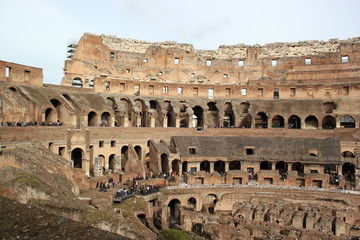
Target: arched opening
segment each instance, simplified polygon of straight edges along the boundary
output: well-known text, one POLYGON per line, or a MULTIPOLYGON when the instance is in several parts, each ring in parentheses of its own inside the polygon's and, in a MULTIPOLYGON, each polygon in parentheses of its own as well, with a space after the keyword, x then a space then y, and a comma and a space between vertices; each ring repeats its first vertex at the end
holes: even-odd
POLYGON ((139 160, 141 161, 142 159, 142 148, 141 147, 137 145, 137 146, 134 147, 134 149, 137 154, 139 160))
POLYGON ((99 157, 98 158, 102 159, 101 160, 101 166, 104 172, 105 170, 105 164, 106 166, 105 161, 105 156, 101 154, 97 156, 99 157))
POLYGON ((169 217, 169 227, 171 228, 175 226, 180 224, 180 212, 179 210, 181 206, 181 202, 177 199, 174 199, 170 201, 168 205, 169 217))
POLYGON ((111 154, 109 157, 109 170, 110 170, 114 171, 115 169, 115 154, 111 154))
POLYGON ((278 170, 280 174, 283 174, 287 172, 288 171, 288 167, 287 163, 283 161, 278 161, 280 162, 277 162, 275 166, 275 170, 278 170))
POLYGON ((167 127, 174 127, 176 126, 175 115, 174 111, 173 106, 172 106, 170 101, 164 101, 164 108, 167 113, 166 112, 167 123, 167 127))
POLYGON ((232 161, 229 163, 229 170, 240 170, 241 168, 241 166, 240 161, 236 160, 232 161))
POLYGON ((187 173, 188 171, 188 165, 187 161, 184 161, 182 164, 182 171, 183 173, 187 173))
POLYGON ((327 164, 325 165, 324 166, 324 172, 330 174, 337 174, 337 166, 334 164, 327 164))
POLYGON ((292 115, 288 120, 288 128, 291 129, 301 129, 301 121, 300 117, 296 116, 297 115, 292 115))
POLYGON ((9 87, 9 91, 10 90, 15 93, 17 92, 17 89, 14 87, 9 87))
POLYGON ((343 116, 340 120, 340 126, 343 128, 355 128, 355 119, 351 116, 346 115, 348 116, 343 116))
POLYGON ((77 77, 75 77, 72 81, 72 87, 81 88, 82 88, 83 84, 83 82, 81 78, 77 77))
POLYGON ((188 208, 192 208, 192 209, 196 210, 196 204, 197 202, 195 198, 194 197, 190 197, 192 198, 189 198, 187 202, 187 206, 188 208))
POLYGON ((89 111, 88 118, 88 126, 97 126, 97 116, 96 112, 92 111, 90 113, 89 111))
POLYGON ((304 174, 304 166, 303 164, 299 162, 296 162, 292 164, 291 170, 293 171, 297 171, 298 175, 301 176, 304 174))
POLYGON ((342 151, 342 157, 347 158, 355 158, 354 154, 352 152, 348 151, 344 151, 343 153, 342 151))
POLYGON ((149 101, 150 105, 150 109, 157 109, 157 102, 155 100, 151 100, 149 101))
POLYGON ((101 126, 105 126, 106 127, 111 126, 110 117, 111 116, 110 113, 106 112, 105 112, 101 115, 101 126))
POLYGON ((318 129, 318 120, 315 116, 311 115, 307 117, 306 116, 305 123, 305 129, 318 129))
POLYGON ((59 100, 55 99, 51 99, 50 101, 54 107, 56 111, 57 115, 56 113, 56 117, 55 121, 59 120, 60 122, 61 118, 61 102, 59 100))
POLYGON ((327 116, 323 118, 322 124, 322 128, 325 129, 335 129, 336 127, 336 119, 334 117, 330 116, 327 116))
POLYGON ((224 121, 223 126, 226 127, 231 127, 235 126, 235 115, 233 111, 233 108, 231 102, 226 102, 224 107, 225 109, 224 117, 224 121))
POLYGON ((128 160, 128 154, 129 150, 128 146, 123 146, 121 149, 121 167, 122 171, 125 171, 125 166, 128 160))
MULTIPOLYGON (((193 109, 194 114, 196 117, 196 122, 195 124, 193 120, 193 127, 203 127, 203 109, 199 106, 195 106, 193 109)), ((194 116, 193 119, 194 121, 194 116)))
MULTIPOLYGON (((125 98, 122 98, 120 102, 120 107, 122 111, 122 116, 119 116, 119 122, 120 126, 125 126, 125 123, 126 121, 128 126, 132 126, 132 106, 129 100, 125 98)), ((112 99, 114 101, 115 105, 117 103, 112 99)))
POLYGON ((215 127, 219 127, 219 116, 218 109, 215 102, 208 102, 207 104, 208 108, 207 113, 208 127, 212 127, 211 128, 215 127))
POLYGON ((162 154, 161 155, 161 167, 162 173, 170 172, 169 171, 169 162, 168 155, 164 153, 162 154))
POLYGON ((284 128, 285 124, 284 126, 284 118, 282 116, 278 115, 277 115, 273 117, 272 122, 272 128, 284 128))
POLYGON ((137 126, 139 127, 145 127, 149 126, 147 124, 147 111, 146 106, 143 101, 144 100, 138 99, 136 99, 135 102, 139 110, 140 118, 141 116, 141 121, 140 125, 137 126))
POLYGON ((74 168, 82 168, 82 163, 83 153, 82 149, 78 148, 76 148, 72 150, 71 155, 72 164, 74 168))
POLYGON ((48 123, 52 123, 56 121, 56 119, 55 121, 56 115, 55 116, 54 112, 51 108, 47 108, 45 112, 45 122, 48 123))
POLYGON ((351 163, 347 162, 349 163, 344 163, 342 167, 342 173, 346 181, 353 182, 355 181, 355 165, 352 163, 351 163))
POLYGON ((208 173, 210 173, 210 162, 206 160, 207 161, 202 161, 200 164, 200 171, 204 171, 208 173))
POLYGON ((217 196, 214 194, 209 194, 204 198, 203 203, 203 205, 206 210, 211 214, 215 214, 215 207, 218 200, 217 196))
POLYGON ((149 224, 146 218, 145 214, 138 214, 137 217, 140 222, 147 227, 149 227, 149 224))
POLYGON ((171 166, 172 164, 172 172, 178 174, 180 169, 180 160, 175 159, 174 161, 173 159, 171 166))
POLYGON ((258 128, 267 128, 268 121, 268 117, 267 116, 264 112, 260 112, 256 115, 255 120, 255 127, 258 128))
POLYGON ((260 170, 271 170, 272 168, 272 163, 268 161, 262 161, 260 164, 260 170))
POLYGON ((221 160, 217 161, 216 161, 214 165, 214 171, 215 171, 221 174, 224 173, 225 173, 225 162, 221 160))

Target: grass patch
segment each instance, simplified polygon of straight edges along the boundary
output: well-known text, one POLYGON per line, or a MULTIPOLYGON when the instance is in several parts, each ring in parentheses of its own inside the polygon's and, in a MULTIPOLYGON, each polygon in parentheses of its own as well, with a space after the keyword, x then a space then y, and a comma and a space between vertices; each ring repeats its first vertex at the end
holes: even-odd
POLYGON ((200 237, 198 238, 195 236, 183 231, 174 229, 163 229, 159 234, 158 239, 161 240, 194 240, 201 239, 200 237))

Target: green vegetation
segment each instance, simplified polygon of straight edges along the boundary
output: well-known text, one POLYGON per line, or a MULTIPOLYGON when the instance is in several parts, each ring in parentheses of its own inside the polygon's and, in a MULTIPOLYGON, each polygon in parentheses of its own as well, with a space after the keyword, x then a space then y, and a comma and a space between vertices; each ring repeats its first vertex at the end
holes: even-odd
POLYGON ((159 234, 158 239, 161 240, 192 240, 203 239, 183 231, 174 229, 163 229, 159 234))
POLYGON ((127 199, 120 203, 117 203, 113 204, 113 207, 131 211, 134 212, 146 212, 147 210, 147 203, 144 199, 135 197, 133 197, 128 199, 127 199))

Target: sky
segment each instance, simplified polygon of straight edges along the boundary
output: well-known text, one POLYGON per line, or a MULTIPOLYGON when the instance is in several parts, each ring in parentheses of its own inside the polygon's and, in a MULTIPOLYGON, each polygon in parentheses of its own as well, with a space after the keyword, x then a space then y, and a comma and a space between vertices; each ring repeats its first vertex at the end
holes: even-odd
POLYGON ((0 60, 42 68, 44 72, 44 83, 60 84, 63 76, 63 69, 66 58, 67 44, 72 40, 79 40, 85 32, 114 35, 120 38, 131 38, 140 40, 161 42, 166 41, 174 41, 193 44, 196 49, 217 49, 219 45, 232 45, 243 43, 249 45, 279 42, 291 42, 309 40, 322 40, 326 41, 333 38, 346 39, 360 36, 360 0, 216 0, 68 0, 0 0, 0 20, 1 24, 0 37, 0 60))

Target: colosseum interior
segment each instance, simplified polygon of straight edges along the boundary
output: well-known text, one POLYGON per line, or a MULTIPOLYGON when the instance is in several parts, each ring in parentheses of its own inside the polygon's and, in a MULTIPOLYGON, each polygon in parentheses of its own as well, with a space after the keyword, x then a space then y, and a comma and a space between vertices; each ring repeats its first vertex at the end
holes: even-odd
MULTIPOLYGON (((197 50, 192 45, 173 42, 150 42, 85 33, 78 42, 69 44, 61 85, 44 84, 42 69, 0 60, 0 191, 2 207, 6 198, 35 208, 107 231, 125 239, 159 239, 168 230, 179 230, 190 239, 359 239, 360 232, 360 37, 346 40, 309 41, 248 46, 243 44, 231 46, 221 46, 216 50, 197 50)), ((14 232, 14 226, 8 229, 2 226, 4 237, 14 232)), ((20 238, 25 231, 18 231, 20 238)))

